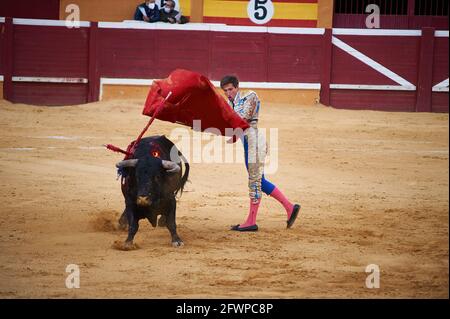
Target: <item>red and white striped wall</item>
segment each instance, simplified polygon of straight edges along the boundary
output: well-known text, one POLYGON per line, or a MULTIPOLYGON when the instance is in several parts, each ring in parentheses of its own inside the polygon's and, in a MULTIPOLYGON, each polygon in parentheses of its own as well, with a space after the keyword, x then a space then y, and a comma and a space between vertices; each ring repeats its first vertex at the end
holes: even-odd
POLYGON ((48 105, 61 105, 87 103, 101 99, 103 85, 149 86, 153 79, 164 78, 175 68, 191 69, 207 76, 216 84, 224 74, 234 73, 240 77, 242 86, 257 89, 276 89, 291 94, 292 90, 320 90, 321 103, 339 108, 407 111, 448 112, 448 31, 437 31, 427 28, 420 30, 385 30, 255 27, 199 24, 175 25, 132 22, 117 23, 103 22, 95 23, 81 22, 80 28, 68 29, 63 21, 15 19, 0 18, 0 56, 4 98, 14 102, 48 105))

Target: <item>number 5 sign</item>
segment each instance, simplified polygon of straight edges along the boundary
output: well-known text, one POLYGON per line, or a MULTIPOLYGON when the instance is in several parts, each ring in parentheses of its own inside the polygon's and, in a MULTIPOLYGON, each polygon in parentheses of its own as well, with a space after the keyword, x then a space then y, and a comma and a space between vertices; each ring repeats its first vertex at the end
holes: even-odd
POLYGON ((274 14, 274 8, 273 4, 271 0, 250 0, 247 9, 248 15, 251 21, 256 24, 264 24, 270 21, 274 14))

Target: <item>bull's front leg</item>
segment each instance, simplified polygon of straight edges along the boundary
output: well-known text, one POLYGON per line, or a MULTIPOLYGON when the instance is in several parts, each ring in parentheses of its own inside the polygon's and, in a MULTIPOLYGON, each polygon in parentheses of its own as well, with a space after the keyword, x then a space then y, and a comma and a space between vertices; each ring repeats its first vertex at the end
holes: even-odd
POLYGON ((175 247, 180 247, 184 245, 183 241, 182 240, 177 233, 176 228, 176 201, 175 196, 168 201, 168 205, 166 213, 166 226, 168 229, 171 235, 172 241, 172 246, 175 247))
POLYGON ((118 221, 118 228, 121 230, 126 230, 128 226, 127 208, 125 208, 121 216, 118 221))
POLYGON ((127 238, 122 247, 119 247, 119 249, 124 250, 131 250, 139 248, 133 242, 135 236, 139 228, 139 220, 136 216, 135 214, 135 210, 134 210, 127 206, 125 210, 128 223, 128 234, 127 238))
POLYGON ((126 221, 125 228, 128 224, 128 234, 127 238, 125 242, 119 241, 114 242, 113 248, 120 250, 133 250, 139 247, 133 243, 134 238, 139 228, 138 219, 135 214, 136 210, 131 207, 127 205, 119 221, 119 223, 125 219, 126 221))
POLYGON ((132 199, 134 198, 132 196, 124 195, 125 199, 125 208, 123 212, 118 221, 118 228, 121 230, 126 230, 128 226, 130 224, 129 220, 129 216, 135 214, 133 213, 137 210, 136 201, 132 199))
POLYGON ((133 241, 136 234, 139 228, 139 222, 138 218, 136 218, 134 213, 132 211, 128 211, 128 221, 129 223, 128 236, 125 243, 131 245, 133 244, 133 241))

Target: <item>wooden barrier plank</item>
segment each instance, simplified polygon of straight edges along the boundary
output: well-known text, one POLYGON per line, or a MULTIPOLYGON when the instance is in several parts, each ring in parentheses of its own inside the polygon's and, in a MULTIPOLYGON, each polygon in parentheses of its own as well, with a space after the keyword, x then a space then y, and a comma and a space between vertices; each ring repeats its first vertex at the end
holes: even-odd
POLYGON ((268 49, 268 71, 267 82, 292 82, 303 83, 307 82, 316 83, 320 83, 321 73, 321 68, 323 57, 322 35, 281 34, 269 34, 267 43, 268 49))
POLYGON ((98 67, 98 22, 93 22, 90 27, 89 36, 89 55, 88 59, 89 63, 88 68, 88 77, 89 83, 88 88, 87 102, 94 102, 99 100, 100 90, 100 77, 98 67))
POLYGON ((326 29, 323 38, 323 46, 321 76, 321 81, 320 102, 326 106, 330 106, 331 104, 330 88, 332 72, 332 63, 333 55, 332 57, 333 52, 332 43, 332 29, 326 29))
POLYGON ((2 59, 3 67, 3 98, 9 100, 11 97, 13 92, 12 83, 13 70, 14 58, 13 46, 14 40, 14 27, 12 18, 8 17, 5 20, 2 53, 3 61, 2 59))
POLYGON ((434 51, 434 28, 422 28, 422 34, 419 58, 418 72, 417 89, 417 98, 415 106, 417 112, 432 112, 432 89, 433 85, 432 80, 433 65, 434 51))

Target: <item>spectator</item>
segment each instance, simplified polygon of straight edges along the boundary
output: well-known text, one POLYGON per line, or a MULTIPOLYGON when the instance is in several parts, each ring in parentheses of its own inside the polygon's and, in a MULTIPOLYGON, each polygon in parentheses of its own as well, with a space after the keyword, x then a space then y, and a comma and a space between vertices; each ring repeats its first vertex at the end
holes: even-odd
MULTIPOLYGON (((175 4, 175 5, 174 9, 179 12, 182 13, 182 11, 179 4, 179 0, 172 0, 175 4)), ((154 3, 158 4, 159 8, 163 8, 166 0, 156 0, 156 2, 154 3)))
POLYGON ((181 13, 176 10, 175 9, 175 2, 171 0, 167 0, 164 2, 164 6, 160 11, 160 21, 165 22, 166 22, 173 24, 175 23, 184 24, 190 21, 188 19, 187 17, 181 15, 181 13))
POLYGON ((155 0, 146 0, 145 3, 140 4, 142 5, 137 6, 134 17, 134 20, 149 22, 156 22, 160 20, 160 13, 158 5, 155 4, 155 0))

